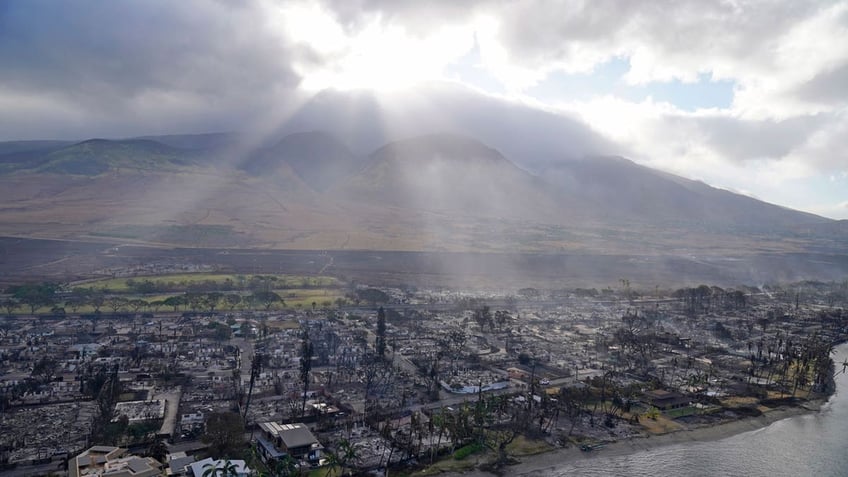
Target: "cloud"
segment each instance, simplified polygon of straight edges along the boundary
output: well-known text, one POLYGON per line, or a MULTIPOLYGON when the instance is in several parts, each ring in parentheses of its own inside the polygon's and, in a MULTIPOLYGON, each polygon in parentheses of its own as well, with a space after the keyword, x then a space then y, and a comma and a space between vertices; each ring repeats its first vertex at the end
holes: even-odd
POLYGON ((471 136, 500 151, 509 159, 531 169, 547 162, 593 154, 625 152, 615 144, 594 131, 577 116, 571 113, 547 111, 535 105, 481 93, 460 84, 440 82, 420 84, 414 94, 398 93, 326 91, 313 97, 287 122, 287 131, 319 129, 329 130, 360 152, 369 152, 386 142, 434 132, 459 134, 471 136))
POLYGON ((0 127, 7 137, 48 136, 70 136, 98 129, 102 135, 136 134, 146 132, 231 128, 294 92, 300 80, 290 64, 299 51, 281 41, 269 24, 263 3, 206 2, 190 0, 175 2, 156 0, 141 2, 84 1, 55 3, 36 1, 6 1, 0 13, 0 89, 0 102, 4 107, 0 127))
POLYGON ((848 63, 844 63, 832 69, 820 72, 809 80, 798 86, 795 92, 802 100, 814 102, 829 106, 839 105, 844 106, 848 103, 848 63))
MULTIPOLYGON (((780 187, 795 180, 845 172, 848 146, 848 2, 801 0, 789 2, 669 0, 648 3, 607 0, 477 0, 469 1, 359 0, 145 1, 141 2, 8 0, 0 6, 0 139, 75 138, 240 129, 286 130, 331 128, 364 151, 383 140, 445 130, 472 135, 528 166, 566 156, 588 153, 620 154, 691 177, 778 201, 780 187), (542 96, 528 97, 532 85, 561 74, 589 74, 613 60, 628 66, 618 82, 659 87, 669 82, 727 81, 735 86, 730 107, 684 111, 672 103, 653 100, 627 101, 611 90, 586 95, 581 100, 554 105, 542 96), (479 94, 464 86, 444 83, 454 65, 473 57, 473 70, 503 86, 504 95, 479 94), (418 88, 393 93, 392 86, 416 84, 418 88), (376 87, 376 92, 353 90, 362 86, 376 87)), ((836 203, 844 199, 831 196, 819 203, 836 203)))

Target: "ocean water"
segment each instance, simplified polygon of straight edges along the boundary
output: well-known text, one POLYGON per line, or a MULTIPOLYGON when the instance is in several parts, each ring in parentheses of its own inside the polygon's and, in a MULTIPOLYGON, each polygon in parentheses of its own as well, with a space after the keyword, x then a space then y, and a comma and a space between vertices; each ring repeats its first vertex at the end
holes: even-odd
MULTIPOLYGON (((823 476, 848 477, 848 375, 840 374, 836 379, 837 391, 819 412, 792 417, 776 422, 764 428, 715 441, 677 444, 627 455, 604 457, 601 452, 594 458, 565 463, 545 475, 562 476, 792 476, 823 476)), ((837 354, 833 357, 839 371, 848 353, 848 343, 836 348, 837 354)))

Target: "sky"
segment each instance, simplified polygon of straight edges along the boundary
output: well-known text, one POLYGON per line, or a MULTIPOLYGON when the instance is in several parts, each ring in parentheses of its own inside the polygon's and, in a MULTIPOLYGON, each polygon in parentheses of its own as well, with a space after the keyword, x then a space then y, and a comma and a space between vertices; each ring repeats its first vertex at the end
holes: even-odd
MULTIPOLYGON (((507 156, 536 153, 533 144, 545 144, 548 161, 553 148, 563 148, 563 154, 620 154, 640 163, 784 206, 845 220, 848 214, 848 1, 689 0, 640 2, 599 0, 584 1, 408 0, 145 0, 116 2, 111 0, 0 0, 0 140, 131 136, 249 129, 260 137, 303 115, 324 113, 327 124, 382 122, 439 110, 420 122, 421 135, 445 121, 504 151, 507 156), (377 100, 368 117, 316 105, 316 98, 346 98, 364 94, 377 100), (504 124, 519 127, 520 133, 506 134, 504 124)), ((410 134, 416 123, 410 121, 395 134, 410 134)))

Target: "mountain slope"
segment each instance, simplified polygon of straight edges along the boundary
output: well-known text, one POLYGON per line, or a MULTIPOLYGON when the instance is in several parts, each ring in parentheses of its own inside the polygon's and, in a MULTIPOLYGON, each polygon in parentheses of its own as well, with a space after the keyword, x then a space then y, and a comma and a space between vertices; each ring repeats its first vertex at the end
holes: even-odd
POLYGON ((30 140, 26 141, 14 141, 0 142, 0 156, 25 152, 36 152, 34 151, 44 152, 57 149, 74 143, 74 141, 44 140, 30 140))
POLYGON ((205 133, 203 134, 182 134, 151 136, 143 136, 131 139, 142 140, 150 140, 176 148, 191 150, 217 150, 234 145, 239 139, 238 133, 205 133))
POLYGON ((398 141, 386 145, 374 152, 364 168, 334 189, 332 193, 347 200, 424 210, 447 212, 473 216, 542 218, 557 216, 558 195, 555 190, 508 160, 497 151, 467 137, 447 134, 435 134, 398 141))
POLYGON ((624 158, 597 156, 574 160, 566 160, 546 166, 540 173, 546 181, 607 206, 607 214, 633 220, 660 225, 686 223, 712 227, 734 227, 742 229, 764 231, 823 224, 830 220, 815 215, 801 212, 766 203, 753 198, 709 186, 701 182, 687 179, 640 165, 624 158))
POLYGON ((91 176, 96 176, 112 169, 123 168, 158 171, 175 170, 189 166, 197 162, 199 158, 192 152, 162 144, 156 141, 139 139, 121 140, 92 139, 60 147, 48 146, 33 150, 21 150, 4 155, 0 159, 0 163, 6 166, 4 172, 24 171, 91 176))
POLYGON ((192 246, 274 247, 278 248, 501 252, 672 254, 823 251, 842 253, 848 245, 846 224, 773 205, 639 165, 618 157, 595 157, 562 161, 530 174, 495 149, 467 136, 431 134, 388 143, 361 158, 325 132, 292 134, 257 153, 240 154, 246 141, 225 135, 174 136, 169 141, 196 148, 182 149, 151 139, 85 141, 69 145, 40 144, 36 150, 9 145, 9 174, 0 175, 0 221, 6 234, 61 238, 113 236, 150 243, 192 246))
POLYGON ((330 134, 318 131, 291 134, 285 137, 276 144, 268 148, 260 150, 251 155, 239 168, 255 176, 265 176, 279 174, 280 170, 288 166, 307 184, 318 192, 325 190, 360 167, 361 161, 343 144, 330 134))

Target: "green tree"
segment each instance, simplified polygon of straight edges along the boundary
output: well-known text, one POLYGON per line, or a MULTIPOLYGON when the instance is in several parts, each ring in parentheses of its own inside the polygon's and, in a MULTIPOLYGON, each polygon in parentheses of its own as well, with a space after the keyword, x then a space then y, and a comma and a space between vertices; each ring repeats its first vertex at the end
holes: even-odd
POLYGON ((359 298, 372 304, 372 306, 378 303, 385 303, 389 301, 389 295, 382 291, 378 289, 374 288, 369 288, 357 291, 357 292, 359 298))
POLYGON ((238 477, 238 470, 236 465, 228 459, 219 467, 216 462, 205 465, 202 477, 238 477))
POLYGON ((224 294, 219 292, 211 292, 206 295, 206 304, 210 312, 214 312, 216 307, 223 301, 224 294))
POLYGON ((149 303, 149 306, 154 312, 158 312, 161 307, 166 305, 164 300, 154 300, 149 303))
POLYGON ((213 339, 220 341, 224 341, 229 340, 232 336, 232 329, 227 324, 218 322, 211 322, 207 327, 213 331, 213 339))
POLYGON ((300 473, 297 462, 290 455, 286 455, 283 457, 276 460, 272 466, 272 474, 276 477, 293 477, 301 474, 300 473))
POLYGON ((206 306, 206 295, 199 293, 187 293, 184 298, 185 302, 183 303, 187 303, 192 312, 195 312, 206 306))
POLYGON ((59 284, 51 282, 43 282, 39 284, 27 284, 10 287, 7 291, 15 299, 21 303, 30 307, 31 314, 34 314, 37 309, 52 306, 55 302, 55 295, 59 288, 59 284))
POLYGON ((165 463, 168 452, 168 448, 163 440, 156 440, 146 451, 147 456, 151 457, 162 463, 165 463))
POLYGON ((335 456, 341 471, 341 475, 345 475, 346 471, 354 464, 359 457, 355 447, 346 439, 340 440, 335 453, 334 454, 335 456))
POLYGON ((139 310, 148 306, 148 302, 144 300, 140 299, 132 299, 134 300, 130 300, 127 304, 134 313, 137 313, 139 310))
POLYGON ((251 296, 251 300, 255 303, 262 304, 267 312, 275 303, 280 303, 285 306, 284 300, 277 293, 270 291, 258 291, 251 296))
POLYGON ((202 437, 202 441, 209 445, 210 453, 213 455, 225 456, 230 455, 239 455, 245 446, 244 427, 244 422, 239 414, 232 412, 217 412, 209 414, 206 424, 206 432, 202 437))
POLYGON ((178 295, 172 296, 165 299, 163 303, 167 306, 173 307, 173 311, 177 313, 179 306, 185 305, 185 297, 178 295))

